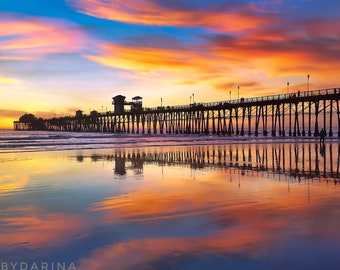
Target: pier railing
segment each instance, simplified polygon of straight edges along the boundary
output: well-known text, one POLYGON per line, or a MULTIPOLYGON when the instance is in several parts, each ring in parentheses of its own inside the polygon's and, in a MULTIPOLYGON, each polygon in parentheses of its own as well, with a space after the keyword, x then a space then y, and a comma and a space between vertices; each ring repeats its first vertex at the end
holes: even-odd
POLYGON ((244 103, 252 103, 268 101, 275 101, 286 100, 298 97, 309 97, 324 96, 326 95, 340 93, 340 88, 328 88, 326 89, 315 90, 300 92, 301 91, 295 92, 282 94, 270 95, 258 97, 252 97, 248 98, 242 97, 237 99, 233 99, 213 102, 201 103, 203 102, 196 103, 192 103, 188 105, 166 106, 159 107, 143 108, 143 110, 156 111, 161 109, 165 110, 167 109, 176 110, 189 109, 201 106, 208 108, 213 107, 224 105, 236 105, 244 103))

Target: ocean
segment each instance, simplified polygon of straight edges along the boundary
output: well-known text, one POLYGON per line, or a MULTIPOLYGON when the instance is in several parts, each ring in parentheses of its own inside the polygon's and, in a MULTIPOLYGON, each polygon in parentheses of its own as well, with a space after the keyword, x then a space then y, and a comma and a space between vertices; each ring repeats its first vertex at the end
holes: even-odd
POLYGON ((15 131, 7 130, 0 133, 0 269, 51 269, 55 270, 68 269, 94 270, 98 269, 253 269, 338 269, 340 264, 340 209, 340 139, 327 137, 325 144, 320 144, 317 138, 289 138, 183 135, 147 135, 127 134, 15 131))

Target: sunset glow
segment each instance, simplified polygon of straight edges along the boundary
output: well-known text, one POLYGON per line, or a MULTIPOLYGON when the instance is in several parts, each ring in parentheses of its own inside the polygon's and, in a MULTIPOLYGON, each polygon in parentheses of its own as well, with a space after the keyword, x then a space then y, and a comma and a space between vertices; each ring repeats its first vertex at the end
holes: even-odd
POLYGON ((159 106, 161 97, 164 105, 180 105, 189 103, 189 97, 194 93, 196 102, 209 102, 229 99, 230 90, 233 99, 237 97, 237 89, 240 85, 240 95, 250 97, 286 93, 286 82, 290 82, 290 91, 307 91, 307 74, 310 74, 310 89, 339 87, 337 71, 340 65, 340 38, 339 2, 335 1, 245 1, 230 1, 220 0, 212 2, 183 0, 179 1, 113 0, 102 1, 90 0, 63 1, 59 0, 44 2, 37 0, 25 2, 14 0, 0 2, 0 89, 1 93, 0 128, 13 128, 12 122, 26 112, 32 113, 39 117, 49 117, 72 115, 79 109, 87 113, 92 109, 99 111, 112 111, 111 97, 122 93, 128 100, 137 95, 142 96, 144 107, 159 106))

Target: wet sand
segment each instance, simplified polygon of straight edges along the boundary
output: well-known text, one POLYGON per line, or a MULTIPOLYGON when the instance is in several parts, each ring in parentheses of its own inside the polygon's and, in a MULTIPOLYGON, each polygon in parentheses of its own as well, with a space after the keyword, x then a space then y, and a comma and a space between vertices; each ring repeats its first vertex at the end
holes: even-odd
POLYGON ((35 263, 40 270, 44 263, 50 268, 59 269, 103 269, 335 269, 339 264, 340 239, 339 152, 338 143, 326 143, 323 150, 318 143, 282 144, 176 146, 64 151, 2 154, 0 160, 0 230, 0 262, 6 264, 21 262, 28 265, 29 270, 35 263))

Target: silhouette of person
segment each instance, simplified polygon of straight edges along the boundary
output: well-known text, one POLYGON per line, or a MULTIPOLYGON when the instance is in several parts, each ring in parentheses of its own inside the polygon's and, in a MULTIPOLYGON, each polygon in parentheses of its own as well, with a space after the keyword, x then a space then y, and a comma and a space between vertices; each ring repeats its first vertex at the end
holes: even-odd
POLYGON ((320 133, 320 143, 324 143, 326 134, 326 131, 322 128, 321 132, 320 133))

